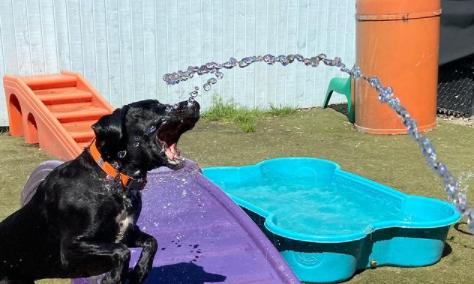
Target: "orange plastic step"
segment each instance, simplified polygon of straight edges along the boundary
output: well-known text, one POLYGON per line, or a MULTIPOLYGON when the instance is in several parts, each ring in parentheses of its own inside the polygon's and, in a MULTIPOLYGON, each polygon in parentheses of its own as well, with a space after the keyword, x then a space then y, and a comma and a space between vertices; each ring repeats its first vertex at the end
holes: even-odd
POLYGON ((64 71, 59 74, 36 76, 21 76, 4 75, 4 83, 9 119, 11 136, 24 136, 27 143, 38 144, 41 149, 64 160, 70 160, 78 156, 94 137, 91 125, 104 115, 111 114, 114 109, 80 74, 68 71, 64 71))
POLYGON ((45 89, 33 91, 38 97, 45 105, 58 104, 68 103, 85 102, 91 102, 93 97, 92 93, 85 90, 81 90, 74 87, 66 87, 68 88, 63 88, 45 89))
POLYGON ((27 76, 21 77, 23 82, 24 82, 33 90, 47 89, 54 88, 75 87, 77 84, 77 80, 75 76, 66 75, 62 74, 55 74, 51 75, 27 76))
POLYGON ((62 125, 71 136, 76 142, 90 142, 94 137, 95 136, 93 131, 91 127, 96 121, 97 120, 87 120, 85 121, 80 121, 63 123, 62 125))
POLYGON ((96 106, 91 103, 74 103, 70 104, 47 105, 53 116, 55 116, 59 121, 66 122, 84 120, 97 119, 104 115, 110 114, 109 110, 99 106, 96 106))
POLYGON ((77 144, 79 145, 77 146, 81 149, 81 153, 83 149, 90 145, 90 142, 81 142, 77 144))

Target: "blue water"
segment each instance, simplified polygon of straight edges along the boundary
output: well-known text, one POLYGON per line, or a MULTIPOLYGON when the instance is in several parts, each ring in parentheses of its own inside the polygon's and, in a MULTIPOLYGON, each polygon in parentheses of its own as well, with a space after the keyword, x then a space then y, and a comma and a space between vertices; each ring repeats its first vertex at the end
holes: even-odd
POLYGON ((382 221, 400 220, 409 221, 411 217, 407 216, 394 206, 352 190, 340 188, 336 185, 324 186, 313 183, 297 182, 293 181, 286 183, 281 180, 264 179, 244 184, 235 184, 217 183, 225 192, 250 203, 277 216, 277 225, 281 228, 304 234, 333 235, 353 232, 357 230, 364 230, 371 231, 370 225, 382 221))

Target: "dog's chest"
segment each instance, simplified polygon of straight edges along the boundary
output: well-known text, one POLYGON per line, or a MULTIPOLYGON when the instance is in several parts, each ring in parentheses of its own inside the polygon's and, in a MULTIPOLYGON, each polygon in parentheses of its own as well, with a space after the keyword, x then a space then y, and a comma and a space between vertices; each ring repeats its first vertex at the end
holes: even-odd
POLYGON ((135 214, 132 214, 136 209, 134 205, 133 198, 137 196, 134 194, 130 196, 123 196, 123 205, 120 211, 116 217, 115 220, 118 225, 118 231, 115 242, 118 243, 122 241, 127 231, 131 226, 135 225, 135 214))
POLYGON ((132 225, 134 225, 134 221, 132 217, 128 212, 126 208, 125 206, 117 216, 116 219, 119 229, 116 239, 116 243, 119 243, 123 238, 128 228, 132 225))

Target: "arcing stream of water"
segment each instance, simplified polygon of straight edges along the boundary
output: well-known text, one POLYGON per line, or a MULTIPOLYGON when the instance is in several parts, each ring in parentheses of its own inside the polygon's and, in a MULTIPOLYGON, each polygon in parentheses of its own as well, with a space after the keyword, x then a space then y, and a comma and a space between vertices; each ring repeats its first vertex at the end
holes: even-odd
MULTIPOLYGON (((359 68, 355 66, 351 69, 347 68, 340 58, 328 59, 324 53, 310 58, 306 58, 299 54, 286 56, 284 55, 275 56, 268 54, 263 56, 259 56, 245 57, 239 61, 233 58, 223 64, 219 64, 215 62, 210 62, 200 66, 191 66, 185 71, 180 71, 164 75, 163 79, 170 85, 174 85, 194 77, 196 75, 213 74, 215 77, 209 79, 203 86, 204 91, 209 91, 218 79, 222 79, 224 75, 221 69, 231 69, 237 66, 244 68, 255 62, 264 62, 271 66, 277 62, 285 66, 296 61, 312 67, 317 67, 321 62, 328 66, 334 66, 350 76, 356 80, 362 79, 368 82, 379 94, 379 102, 388 104, 398 115, 402 120, 403 124, 407 127, 407 132, 419 146, 420 146, 430 168, 434 171, 442 178, 448 197, 465 219, 469 227, 470 232, 474 234, 474 210, 468 206, 466 195, 460 191, 460 187, 459 183, 445 165, 437 161, 437 156, 436 151, 430 140, 426 137, 418 130, 416 120, 411 117, 406 108, 402 106, 399 99, 395 97, 392 89, 389 85, 384 87, 378 77, 369 77, 363 74, 359 68)), ((193 104, 200 88, 196 87, 190 94, 188 103, 193 104)))

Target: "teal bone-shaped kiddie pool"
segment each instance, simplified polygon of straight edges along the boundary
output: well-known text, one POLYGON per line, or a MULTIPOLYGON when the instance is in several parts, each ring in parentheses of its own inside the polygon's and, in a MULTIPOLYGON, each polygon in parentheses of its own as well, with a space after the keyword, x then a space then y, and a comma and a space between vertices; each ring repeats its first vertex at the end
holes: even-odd
POLYGON ((281 158, 264 161, 256 165, 238 167, 223 167, 203 169, 204 175, 220 187, 251 216, 282 254, 302 282, 329 282, 340 281, 351 277, 356 270, 383 265, 406 266, 423 266, 432 264, 438 261, 442 254, 449 227, 460 219, 460 215, 451 204, 435 199, 408 195, 362 177, 341 170, 339 165, 331 161, 311 158, 281 158))

